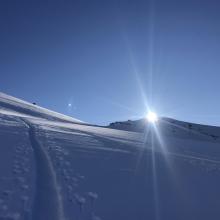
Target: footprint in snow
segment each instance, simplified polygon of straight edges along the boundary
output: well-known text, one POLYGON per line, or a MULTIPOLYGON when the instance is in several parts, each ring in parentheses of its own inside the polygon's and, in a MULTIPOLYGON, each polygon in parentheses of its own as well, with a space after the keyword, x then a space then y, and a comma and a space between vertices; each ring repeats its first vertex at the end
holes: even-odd
POLYGON ((24 195, 25 196, 21 196, 21 199, 23 210, 27 210, 29 203, 29 197, 24 195))
POLYGON ((70 154, 66 151, 65 151, 62 153, 66 156, 68 156, 70 154))
POLYGON ((13 191, 9 190, 6 190, 2 192, 2 194, 3 196, 8 198, 9 197, 13 194, 13 191))
POLYGON ((92 192, 88 192, 87 195, 89 198, 90 203, 91 207, 91 212, 94 213, 94 206, 96 199, 97 201, 98 195, 99 194, 92 192))
POLYGON ((85 179, 85 176, 79 174, 75 175, 80 179, 82 180, 85 179))
POLYGON ((86 201, 86 199, 84 197, 80 196, 77 194, 74 195, 76 201, 79 206, 80 210, 80 214, 83 210, 83 207, 86 201))
POLYGON ((19 182, 20 183, 24 183, 25 182, 25 178, 23 177, 18 176, 18 178, 17 176, 15 180, 19 182))
POLYGON ((92 220, 103 220, 99 217, 94 215, 92 216, 92 220))
POLYGON ((25 191, 29 189, 29 186, 26 184, 22 184, 21 187, 21 189, 25 191))
POLYGON ((88 192, 88 196, 91 202, 92 209, 94 207, 94 203, 95 201, 98 197, 98 195, 96 193, 92 192, 88 192))
POLYGON ((65 164, 67 167, 70 167, 71 163, 68 161, 66 161, 65 164))

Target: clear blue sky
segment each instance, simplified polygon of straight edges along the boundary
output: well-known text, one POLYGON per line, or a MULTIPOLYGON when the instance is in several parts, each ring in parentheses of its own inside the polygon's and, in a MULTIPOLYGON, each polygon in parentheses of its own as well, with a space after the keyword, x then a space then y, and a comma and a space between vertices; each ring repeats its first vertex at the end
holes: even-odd
POLYGON ((18 0, 0 0, 0 87, 1 91, 62 113, 67 114, 88 122, 102 124, 117 120, 123 120, 141 117, 146 114, 146 104, 162 115, 193 122, 220 125, 220 104, 219 99, 220 85, 220 3, 216 0, 165 0, 146 1, 138 0, 95 0, 61 1, 49 0, 28 1, 18 0))

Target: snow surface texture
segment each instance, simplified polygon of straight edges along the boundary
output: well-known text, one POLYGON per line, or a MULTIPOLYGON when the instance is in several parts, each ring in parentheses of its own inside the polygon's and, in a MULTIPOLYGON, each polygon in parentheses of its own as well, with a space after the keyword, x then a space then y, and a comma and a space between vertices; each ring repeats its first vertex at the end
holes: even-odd
POLYGON ((67 116, 62 115, 31 104, 1 93, 0 100, 0 220, 147 220, 168 220, 172 219, 179 220, 220 220, 220 214, 220 128, 193 124, 176 121, 171 119, 161 118, 156 125, 150 125, 144 120, 114 123, 107 127, 93 126, 67 116))

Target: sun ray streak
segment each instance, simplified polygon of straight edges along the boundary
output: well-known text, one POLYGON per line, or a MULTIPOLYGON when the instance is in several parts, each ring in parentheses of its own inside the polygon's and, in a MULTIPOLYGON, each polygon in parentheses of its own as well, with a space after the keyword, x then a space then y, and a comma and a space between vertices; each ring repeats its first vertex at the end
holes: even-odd
POLYGON ((159 220, 159 198, 158 189, 157 172, 156 160, 155 143, 155 137, 153 133, 153 131, 152 129, 150 133, 151 139, 151 147, 152 163, 152 179, 153 183, 152 181, 153 186, 154 200, 155 216, 156 220, 159 220))
POLYGON ((137 157, 137 160, 135 168, 135 173, 137 173, 137 171, 143 156, 146 150, 146 148, 147 140, 149 139, 149 135, 150 131, 149 126, 146 126, 146 128, 144 134, 143 143, 141 148, 140 146, 140 150, 139 153, 137 157))

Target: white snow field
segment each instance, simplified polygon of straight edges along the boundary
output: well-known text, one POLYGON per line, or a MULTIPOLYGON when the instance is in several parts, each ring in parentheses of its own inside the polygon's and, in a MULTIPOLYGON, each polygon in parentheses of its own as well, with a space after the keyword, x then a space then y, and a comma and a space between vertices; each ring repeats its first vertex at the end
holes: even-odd
POLYGON ((122 122, 113 124, 109 127, 93 126, 67 116, 62 115, 31 104, 4 94, 0 92, 0 220, 152 220, 220 220, 220 128, 186 123, 166 118, 160 118, 156 124, 148 124, 145 120, 122 122))

